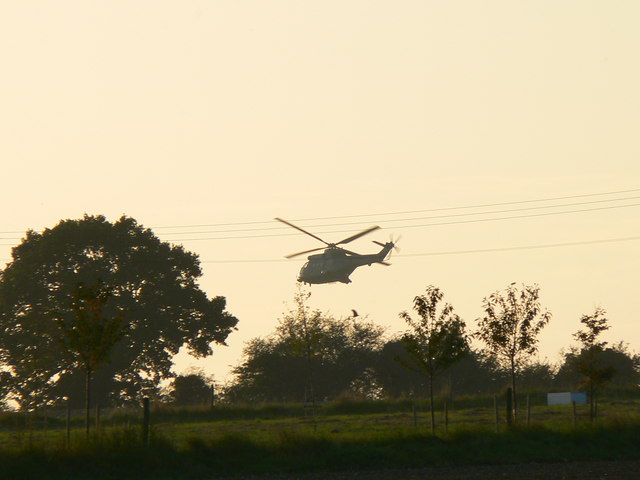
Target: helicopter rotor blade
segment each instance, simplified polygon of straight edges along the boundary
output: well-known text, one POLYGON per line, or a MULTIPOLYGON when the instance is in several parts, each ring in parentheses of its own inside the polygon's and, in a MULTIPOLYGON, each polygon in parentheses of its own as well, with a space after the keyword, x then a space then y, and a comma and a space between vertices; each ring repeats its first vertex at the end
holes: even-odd
POLYGON ((312 249, 308 250, 299 252, 285 256, 285 258, 289 259, 292 258, 309 253, 325 249, 325 247, 319 247, 317 248, 312 249))
POLYGON ((335 245, 345 244, 357 239, 367 234, 376 230, 380 229, 380 227, 378 226, 373 226, 369 228, 368 228, 339 242, 338 241, 335 245))
POLYGON ((341 247, 336 247, 343 251, 351 255, 355 256, 359 256, 362 255, 348 250, 341 247))
MULTIPOLYGON (((312 237, 320 241, 326 245, 330 245, 329 243, 317 236, 283 219, 276 217, 275 220, 279 221, 312 237)), ((305 253, 307 252, 303 252, 300 254, 305 253)))

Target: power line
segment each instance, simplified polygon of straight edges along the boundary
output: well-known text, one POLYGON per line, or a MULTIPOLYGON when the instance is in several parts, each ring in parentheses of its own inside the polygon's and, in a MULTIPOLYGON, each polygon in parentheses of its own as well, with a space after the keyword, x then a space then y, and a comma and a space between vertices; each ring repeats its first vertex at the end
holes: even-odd
POLYGON ((559 212, 550 212, 503 217, 499 217, 482 219, 474 219, 458 221, 426 224, 418 225, 409 225, 398 227, 399 228, 408 228, 432 226, 483 222, 507 220, 538 217, 547 216, 551 216, 567 214, 588 212, 606 210, 630 207, 640 206, 640 203, 631 204, 585 209, 581 209, 559 212))
MULTIPOLYGON (((632 241, 640 240, 640 236, 625 237, 581 241, 560 243, 504 247, 481 249, 462 250, 418 253, 410 254, 402 254, 394 255, 393 258, 397 258, 454 255, 501 252, 565 247, 612 243, 632 241)), ((282 259, 249 259, 247 260, 237 259, 235 260, 205 260, 200 263, 214 263, 218 264, 231 263, 261 263, 288 262, 292 260, 282 259)))
MULTIPOLYGON (((501 221, 551 216, 607 210, 640 206, 640 203, 632 203, 634 204, 616 205, 602 207, 571 210, 559 212, 549 212, 500 217, 448 221, 450 222, 437 222, 422 224, 404 225, 394 226, 398 229, 420 228, 437 226, 501 221)), ((232 240, 294 236, 299 236, 301 233, 274 233, 272 234, 246 235, 215 237, 186 238, 170 239, 165 241, 172 242, 208 241, 215 240, 232 240)), ((327 230, 329 231, 313 232, 322 235, 338 233, 351 233, 353 230, 327 230)), ((13 244, 0 244, 0 246, 16 246, 13 244)), ((185 235, 196 234, 188 232, 184 232, 185 235)), ((227 232, 218 232, 222 234, 227 232)))
MULTIPOLYGON (((583 198, 636 192, 640 192, 640 189, 623 190, 576 195, 551 197, 518 201, 502 202, 490 204, 481 204, 452 207, 381 213, 300 219, 294 219, 294 221, 314 221, 332 219, 398 215, 422 212, 431 212, 478 208, 505 205, 513 205, 579 198, 583 198)), ((486 215, 555 208, 592 204, 625 201, 640 198, 640 196, 630 196, 628 197, 548 205, 533 206, 521 208, 497 210, 482 212, 460 213, 422 217, 408 218, 378 219, 376 223, 407 222, 431 219, 486 215)), ((393 228, 411 228, 492 221, 498 221, 534 217, 575 213, 636 206, 639 204, 628 204, 588 209, 581 209, 558 212, 549 212, 536 214, 489 218, 411 225, 397 225, 393 228)), ((167 232, 162 236, 185 235, 200 235, 210 233, 229 233, 278 231, 287 230, 284 226, 267 226, 269 227, 194 232, 190 231, 182 232, 167 232)), ((178 239, 169 239, 170 242, 262 238, 300 235, 296 233, 269 234, 265 233, 257 235, 243 235, 178 239)), ((273 225, 273 220, 267 221, 240 222, 209 224, 153 227, 157 229, 168 228, 183 228, 252 225, 268 224, 273 225)), ((304 228, 317 228, 332 227, 362 224, 364 222, 344 222, 308 226, 304 228)), ((350 232, 350 230, 330 230, 316 233, 322 234, 343 233, 350 232)), ((18 237, 0 237, 0 240, 14 240, 18 237)), ((21 232, 0 232, 2 234, 23 233, 21 232)), ((12 246, 15 244, 0 244, 0 246, 12 246)))
MULTIPOLYGON (((521 204, 590 197, 612 195, 625 193, 640 192, 640 188, 614 191, 591 193, 577 195, 550 197, 517 201, 504 202, 447 207, 427 209, 387 212, 382 212, 367 214, 361 214, 337 216, 298 218, 291 219, 296 222, 348 218, 369 217, 408 214, 428 212, 478 208, 521 204)), ((189 228, 210 227, 265 224, 271 224, 272 220, 266 221, 235 222, 225 223, 180 225, 158 226, 153 227, 154 229, 177 228, 189 228)), ((612 199, 609 201, 614 201, 617 199, 612 199)), ((8 233, 16 233, 14 232, 5 232, 8 233)))
MULTIPOLYGON (((394 259, 399 258, 434 256, 457 255, 467 254, 488 253, 540 249, 579 246, 621 242, 634 241, 640 240, 640 236, 612 238, 569 242, 546 244, 517 246, 480 249, 461 250, 432 252, 427 252, 408 254, 398 254, 393 256, 394 259)), ((220 260, 203 260, 199 263, 217 264, 252 263, 272 263, 304 261, 307 260, 294 260, 282 258, 280 259, 242 259, 220 260)), ((9 262, 10 260, 5 259, 0 262, 9 262)))
MULTIPOLYGON (((640 206, 640 203, 629 204, 585 209, 579 209, 560 212, 550 212, 512 216, 476 219, 459 220, 448 222, 439 222, 411 225, 401 225, 393 227, 398 229, 417 228, 447 225, 500 221, 548 216, 554 216, 568 214, 607 210, 640 206)), ((230 240, 277 237, 294 236, 299 236, 301 233, 272 233, 274 234, 245 235, 218 237, 185 238, 168 240, 172 242, 177 242, 215 240, 230 240)), ((329 230, 331 231, 313 232, 319 234, 348 233, 353 230, 329 230)))
MULTIPOLYGON (((623 201, 636 199, 640 198, 640 196, 632 196, 614 199, 599 200, 551 205, 487 211, 479 212, 465 213, 408 218, 393 219, 381 220, 376 222, 381 224, 393 222, 415 221, 420 220, 461 217, 468 216, 487 215, 501 213, 505 213, 555 208, 583 205, 605 203, 616 201, 623 201)), ((261 231, 288 230, 289 227, 283 226, 274 226, 271 227, 224 230, 190 231, 184 232, 169 232, 164 235, 192 235, 212 233, 260 232, 261 231)), ((363 222, 345 222, 343 223, 334 223, 313 225, 311 226, 303 225, 304 228, 317 228, 338 226, 357 225, 363 224, 363 222)))
POLYGON ((539 249, 563 247, 577 246, 599 244, 632 241, 640 240, 640 236, 633 236, 631 237, 627 237, 603 239, 582 241, 547 244, 522 246, 479 249, 453 251, 433 252, 399 255, 393 257, 405 257, 428 256, 450 255, 497 252, 535 249, 539 249))
POLYGON ((568 199, 619 194, 624 193, 639 192, 640 189, 631 189, 629 190, 625 190, 606 192, 594 193, 568 196, 541 198, 543 199, 535 199, 487 204, 483 204, 427 209, 408 211, 403 211, 373 214, 355 215, 331 217, 325 217, 302 219, 294 219, 294 221, 305 221, 331 219, 342 218, 366 217, 368 216, 408 214, 426 212, 444 211, 449 210, 467 209, 487 207, 532 203, 568 199))

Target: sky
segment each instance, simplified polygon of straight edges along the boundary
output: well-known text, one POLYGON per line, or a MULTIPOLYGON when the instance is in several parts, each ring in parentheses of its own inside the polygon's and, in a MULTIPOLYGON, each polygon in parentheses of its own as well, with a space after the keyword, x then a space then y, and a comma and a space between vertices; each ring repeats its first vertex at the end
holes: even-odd
POLYGON ((542 303, 554 316, 540 337, 539 359, 555 362, 580 327, 579 318, 600 306, 607 310, 611 327, 604 338, 640 350, 638 275, 640 268, 640 135, 640 56, 639 3, 634 1, 435 1, 329 0, 305 3, 296 0, 124 1, 0 1, 0 200, 4 206, 0 229, 0 266, 5 264, 26 230, 52 227, 62 219, 102 213, 111 221, 128 214, 163 239, 199 254, 204 272, 199 284, 211 296, 226 296, 229 311, 239 318, 238 330, 209 358, 199 361, 180 353, 175 371, 198 367, 221 382, 230 381, 230 366, 240 363, 244 341, 271 333, 291 305, 302 260, 285 260, 284 255, 322 245, 272 219, 282 216, 333 243, 374 224, 383 228, 348 245, 350 250, 370 254, 379 248, 370 242, 403 236, 389 266, 365 266, 353 272, 352 283, 311 286, 310 307, 344 318, 354 309, 393 334, 406 329, 399 316, 428 285, 438 286, 473 331, 484 297, 513 283, 540 285, 542 303))

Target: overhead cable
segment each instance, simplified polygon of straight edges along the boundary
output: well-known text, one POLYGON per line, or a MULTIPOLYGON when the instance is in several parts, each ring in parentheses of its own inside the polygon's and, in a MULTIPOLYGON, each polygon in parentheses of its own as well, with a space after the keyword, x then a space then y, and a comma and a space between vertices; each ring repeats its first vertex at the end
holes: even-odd
MULTIPOLYGON (((640 240, 640 236, 632 236, 626 237, 602 239, 571 242, 505 247, 479 249, 446 251, 415 253, 413 254, 398 254, 393 256, 393 259, 411 257, 438 256, 486 253, 541 249, 590 245, 623 242, 640 240)), ((217 264, 232 263, 263 263, 286 262, 292 260, 284 259, 250 259, 244 260, 240 259, 234 260, 205 260, 200 263, 213 263, 217 264)), ((307 261, 305 260, 296 260, 299 261, 307 261)))
MULTIPOLYGON (((565 247, 590 245, 610 243, 614 243, 640 240, 640 236, 625 237, 601 239, 570 242, 506 247, 502 247, 481 249, 459 250, 430 252, 426 252, 409 254, 398 254, 394 255, 393 259, 402 258, 415 257, 457 255, 514 251, 565 247)), ((223 264, 246 263, 274 263, 298 261, 306 261, 306 259, 300 259, 296 260, 281 258, 276 259, 240 259, 218 260, 203 260, 199 263, 208 264, 223 264)), ((9 262, 10 260, 5 259, 0 262, 9 262)))
MULTIPOLYGON (((511 220, 536 217, 552 216, 615 209, 640 206, 640 203, 602 207, 586 209, 580 209, 558 212, 550 212, 512 216, 487 218, 475 219, 459 220, 447 222, 436 222, 423 224, 403 225, 397 225, 393 227, 397 229, 417 228, 448 225, 511 220)), ((183 238, 167 240, 173 242, 199 241, 212 240, 229 240, 276 237, 297 236, 301 234, 297 233, 271 233, 273 234, 244 235, 217 237, 183 238)), ((348 233, 353 230, 327 230, 313 233, 320 234, 348 233)))
MULTIPOLYGON (((354 215, 292 219, 296 222, 318 221, 331 219, 370 218, 366 221, 382 224, 409 222, 422 220, 439 219, 507 213, 603 203, 607 203, 632 200, 640 197, 635 196, 549 205, 541 205, 510 209, 428 216, 408 218, 394 218, 384 219, 371 217, 404 215, 408 214, 469 209, 487 207, 538 203, 551 201, 612 195, 635 192, 640 192, 640 189, 623 190, 583 194, 487 204, 464 205, 464 206, 378 213, 354 215)), ((284 231, 287 227, 274 224, 273 220, 265 221, 239 222, 190 225, 158 226, 153 229, 164 229, 261 225, 267 226, 256 228, 249 228, 197 231, 169 231, 162 233, 162 237, 200 235, 212 233, 224 234, 229 233, 284 231)), ((393 228, 411 228, 505 220, 593 211, 638 206, 634 204, 616 205, 590 209, 579 209, 560 212, 552 212, 527 215, 520 215, 490 218, 470 219, 457 221, 410 225, 394 225, 393 228)), ((265 233, 257 235, 242 235, 193 238, 167 239, 172 242, 207 240, 244 239, 289 236, 298 235, 295 233, 265 233)), ((350 222, 330 223, 311 225, 302 225, 306 228, 319 228, 345 226, 363 224, 365 220, 361 222, 350 222)), ((348 232, 346 229, 317 232, 319 234, 342 233, 348 232)), ((0 240, 16 240, 20 237, 0 237, 0 240)), ((7 231, 0 234, 21 234, 24 232, 11 232, 7 231)), ((0 246, 13 246, 14 244, 5 243, 0 246)))
MULTIPOLYGON (((480 204, 414 210, 386 212, 337 216, 298 218, 290 219, 295 222, 324 220, 347 218, 370 217, 395 215, 442 211, 463 209, 467 209, 488 207, 520 204, 580 198, 611 195, 636 192, 640 192, 640 188, 633 189, 603 192, 591 193, 577 195, 550 197, 517 201, 480 204)), ((177 225, 159 226, 152 227, 155 229, 212 227, 223 226, 249 225, 262 224, 272 224, 271 220, 263 221, 237 222, 224 223, 206 224, 177 225)), ((609 201, 614 201, 617 199, 612 199, 609 201)))
MULTIPOLYGON (((639 199, 640 195, 622 198, 571 203, 518 208, 477 212, 440 215, 421 217, 390 219, 384 219, 374 220, 374 223, 378 223, 382 224, 394 222, 401 222, 423 220, 445 218, 451 218, 468 216, 487 215, 502 213, 506 213, 556 208, 562 208, 572 206, 605 203, 616 201, 622 201, 639 199)), ((243 229, 221 230, 190 231, 184 232, 168 232, 163 235, 191 235, 213 233, 260 232, 261 231, 288 230, 287 226, 272 226, 274 227, 253 228, 243 229)), ((365 224, 362 222, 345 222, 341 223, 334 223, 310 225, 301 225, 305 228, 318 228, 339 226, 358 225, 365 224)))

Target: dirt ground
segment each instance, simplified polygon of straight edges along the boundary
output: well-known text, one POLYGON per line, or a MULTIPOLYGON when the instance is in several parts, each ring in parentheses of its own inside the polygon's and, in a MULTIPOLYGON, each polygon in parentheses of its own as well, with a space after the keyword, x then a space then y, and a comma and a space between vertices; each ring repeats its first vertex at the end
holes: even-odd
POLYGON ((376 480, 535 480, 640 480, 640 460, 626 461, 570 462, 562 463, 539 463, 486 466, 440 467, 413 469, 395 469, 372 471, 364 471, 330 472, 307 474, 284 474, 261 476, 246 476, 242 480, 376 480))

